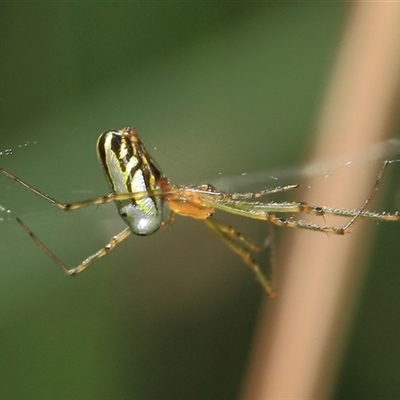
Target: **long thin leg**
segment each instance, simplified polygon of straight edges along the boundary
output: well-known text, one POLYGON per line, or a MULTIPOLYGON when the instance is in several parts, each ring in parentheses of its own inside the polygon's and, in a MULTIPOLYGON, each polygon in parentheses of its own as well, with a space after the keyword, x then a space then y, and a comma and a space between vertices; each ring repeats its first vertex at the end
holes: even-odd
POLYGON ((221 201, 218 200, 214 201, 202 198, 203 203, 216 209, 250 218, 261 220, 268 220, 268 214, 283 213, 306 213, 312 215, 321 216, 328 215, 344 217, 353 217, 360 214, 361 218, 366 218, 384 221, 400 221, 400 212, 388 213, 383 213, 367 211, 363 206, 364 210, 360 213, 360 209, 355 209, 351 210, 345 209, 339 209, 323 206, 312 206, 305 202, 291 202, 269 203, 251 202, 231 200, 221 201))
POLYGON ((382 180, 388 165, 399 160, 394 160, 385 162, 377 178, 370 194, 360 209, 356 210, 337 209, 326 207, 312 206, 304 202, 263 203, 233 200, 211 200, 206 196, 202 197, 202 201, 207 205, 224 211, 251 218, 269 221, 277 225, 282 226, 306 229, 342 235, 347 233, 354 224, 359 218, 368 218, 386 221, 400 221, 400 213, 396 212, 392 214, 386 213, 380 213, 367 211, 366 209, 375 195, 382 180), (351 217, 351 220, 345 225, 341 227, 337 226, 326 226, 310 223, 303 221, 297 221, 285 218, 277 217, 275 213, 302 213, 302 212, 318 216, 331 215, 345 217, 351 217))
POLYGON ((63 211, 70 211, 79 209, 91 205, 108 203, 116 200, 120 201, 132 199, 138 199, 152 195, 157 195, 166 194, 181 189, 189 191, 194 191, 197 193, 206 195, 221 200, 228 198, 236 200, 245 199, 255 199, 267 195, 291 190, 300 186, 299 184, 280 186, 271 189, 267 189, 257 192, 241 193, 227 194, 229 193, 214 192, 185 187, 181 188, 171 185, 170 187, 158 190, 129 193, 113 193, 88 200, 71 203, 63 203, 38 190, 13 174, 2 168, 0 168, 0 172, 2 173, 22 186, 56 206, 63 211))
POLYGON ((220 192, 216 191, 213 187, 208 185, 212 190, 206 190, 201 187, 203 186, 195 187, 180 187, 179 190, 186 192, 193 192, 198 195, 203 199, 208 199, 211 201, 242 200, 257 199, 261 197, 273 194, 284 192, 295 189, 300 187, 300 184, 290 184, 292 185, 281 186, 265 189, 257 192, 237 193, 230 193, 220 192))
POLYGON ((267 236, 263 244, 263 247, 268 250, 268 257, 269 259, 268 268, 266 271, 266 275, 272 287, 274 287, 274 278, 276 275, 277 268, 276 263, 276 242, 275 237, 274 228, 272 224, 268 224, 268 231, 267 236))
POLYGON ((153 195, 154 196, 166 194, 175 189, 174 185, 168 188, 158 190, 146 191, 131 193, 111 193, 107 195, 83 201, 71 203, 62 203, 56 200, 44 193, 36 189, 35 188, 4 169, 0 168, 0 172, 12 179, 22 186, 49 202, 56 206, 63 211, 73 211, 88 206, 98 204, 105 204, 116 200, 120 201, 132 199, 139 199, 153 195))
MULTIPOLYGON (((381 170, 377 178, 370 194, 360 209, 356 212, 351 212, 352 217, 350 221, 342 227, 330 226, 321 226, 316 224, 308 223, 304 221, 295 221, 277 217, 273 214, 268 215, 268 220, 273 223, 280 226, 293 227, 313 230, 342 235, 348 233, 357 220, 362 217, 377 217, 376 213, 370 213, 365 211, 367 207, 377 192, 388 165, 398 160, 393 160, 391 161, 385 161, 381 170)), ((314 213, 318 215, 323 215, 326 213, 326 209, 322 207, 311 207, 309 205, 311 213, 314 213)), ((383 217, 389 217, 389 220, 400 220, 400 216, 397 212, 394 214, 379 214, 383 217)), ((344 216, 342 214, 335 214, 331 214, 344 216)), ((345 215, 348 216, 350 212, 345 215)))
POLYGON ((172 211, 170 211, 169 215, 166 221, 163 221, 161 225, 161 229, 165 229, 174 224, 176 217, 176 213, 172 211))
POLYGON ((33 240, 55 263, 61 267, 68 276, 75 276, 81 273, 91 265, 101 258, 106 255, 125 239, 128 237, 131 232, 129 228, 126 228, 121 232, 112 238, 109 243, 97 252, 87 258, 81 263, 77 267, 70 269, 55 256, 39 239, 18 217, 17 220, 22 227, 30 236, 33 240))
POLYGON ((258 263, 251 257, 251 251, 260 251, 261 247, 252 243, 241 234, 239 233, 232 227, 216 220, 212 218, 203 220, 206 226, 217 236, 232 250, 242 258, 245 263, 253 272, 269 297, 274 297, 275 294, 267 277, 263 273, 258 263))
POLYGON ((330 226, 323 226, 302 221, 296 221, 277 217, 273 214, 266 214, 266 219, 278 226, 282 226, 306 229, 342 235, 346 234, 358 219, 364 217, 388 221, 400 221, 400 215, 398 211, 393 214, 379 213, 366 211, 366 208, 370 203, 377 192, 380 184, 381 183, 387 168, 391 164, 400 161, 400 160, 390 160, 384 162, 383 166, 377 178, 370 194, 362 206, 359 210, 341 210, 324 207, 312 207, 304 203, 299 203, 297 204, 299 212, 303 211, 311 214, 320 215, 330 214, 331 215, 347 217, 352 217, 348 223, 342 227, 330 226))
POLYGON ((229 197, 234 200, 247 199, 254 199, 269 195, 288 191, 294 189, 299 188, 301 184, 290 184, 292 185, 280 186, 269 189, 265 189, 258 192, 238 193, 229 194, 228 197, 229 197))

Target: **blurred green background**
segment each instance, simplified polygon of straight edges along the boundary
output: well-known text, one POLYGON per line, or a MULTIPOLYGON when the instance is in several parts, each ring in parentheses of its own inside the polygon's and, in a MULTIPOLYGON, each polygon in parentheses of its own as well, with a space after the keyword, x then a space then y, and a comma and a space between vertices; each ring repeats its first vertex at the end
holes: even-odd
MULTIPOLYGON (((347 6, 343 3, 199 3, 123 3, 0 3, 0 117, 0 165, 55 198, 68 202, 109 193, 96 158, 95 145, 98 135, 106 129, 135 125, 151 154, 174 183, 190 184, 211 181, 221 177, 286 166, 301 160, 311 144, 313 129, 346 19, 347 6)), ((196 221, 179 217, 173 227, 146 238, 132 237, 77 279, 69 280, 28 238, 13 218, 19 215, 63 261, 72 267, 98 249, 124 227, 112 204, 64 214, 4 177, 0 184, 0 253, 0 398, 147 399, 233 399, 239 394, 263 293, 241 261, 196 221)), ((380 224, 377 245, 337 387, 336 399, 392 399, 400 390, 400 343, 398 333, 400 326, 400 256, 396 250, 399 227, 380 224)), ((266 232, 261 223, 220 216, 256 238, 266 232)))

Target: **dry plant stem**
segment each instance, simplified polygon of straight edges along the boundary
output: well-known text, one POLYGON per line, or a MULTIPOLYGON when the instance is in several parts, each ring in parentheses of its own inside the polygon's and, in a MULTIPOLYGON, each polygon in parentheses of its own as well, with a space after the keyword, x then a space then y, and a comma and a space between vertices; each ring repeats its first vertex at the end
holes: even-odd
MULTIPOLYGON (((280 257, 277 298, 268 302, 268 311, 261 319, 257 339, 242 396, 243 399, 259 400, 285 398, 308 399, 330 397, 335 379, 362 275, 361 263, 366 254, 365 244, 368 239, 365 222, 359 223, 354 228, 351 235, 335 237, 305 232, 289 232, 286 243, 281 244, 281 249, 285 249, 285 256, 280 257)), ((342 41, 325 103, 321 113, 313 158, 343 154, 350 154, 381 140, 391 132, 393 106, 399 90, 400 52, 400 3, 360 2, 353 5, 347 27, 342 41)), ((330 193, 315 193, 318 204, 347 206, 355 199, 363 199, 373 184, 376 171, 367 170, 365 164, 363 171, 346 176, 329 186, 330 193), (351 193, 351 199, 345 197, 351 193)), ((307 190, 307 201, 317 202, 307 190)))

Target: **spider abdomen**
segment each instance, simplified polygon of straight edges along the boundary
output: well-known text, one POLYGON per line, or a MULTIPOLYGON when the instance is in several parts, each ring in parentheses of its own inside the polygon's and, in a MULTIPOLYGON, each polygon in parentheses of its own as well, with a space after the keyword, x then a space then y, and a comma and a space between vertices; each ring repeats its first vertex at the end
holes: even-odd
POLYGON ((162 187, 167 181, 160 169, 146 150, 135 130, 130 127, 120 130, 113 130, 107 131, 100 135, 97 144, 98 155, 113 193, 122 194, 136 193, 141 194, 123 201, 115 201, 119 214, 131 229, 132 233, 139 235, 149 235, 155 232, 161 227, 163 216, 163 196, 153 193, 162 187))

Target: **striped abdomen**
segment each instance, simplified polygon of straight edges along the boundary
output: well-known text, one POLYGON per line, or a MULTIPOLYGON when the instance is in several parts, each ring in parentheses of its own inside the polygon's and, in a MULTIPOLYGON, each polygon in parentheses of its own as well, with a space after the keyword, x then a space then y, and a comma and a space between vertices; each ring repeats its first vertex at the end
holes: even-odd
POLYGON ((98 155, 113 193, 133 193, 150 191, 148 195, 144 194, 140 197, 122 201, 116 201, 118 212, 131 229, 132 233, 139 235, 150 235, 159 229, 162 223, 163 200, 161 196, 152 194, 151 191, 160 189, 163 183, 167 184, 167 181, 154 161, 148 153, 133 127, 128 127, 120 130, 113 130, 107 131, 100 135, 97 144, 98 155))

